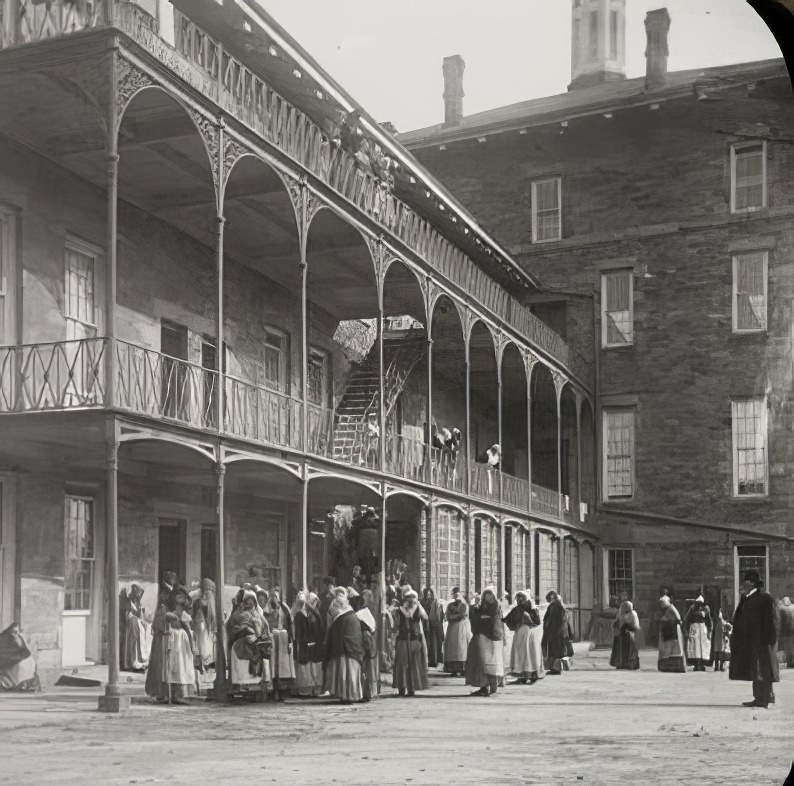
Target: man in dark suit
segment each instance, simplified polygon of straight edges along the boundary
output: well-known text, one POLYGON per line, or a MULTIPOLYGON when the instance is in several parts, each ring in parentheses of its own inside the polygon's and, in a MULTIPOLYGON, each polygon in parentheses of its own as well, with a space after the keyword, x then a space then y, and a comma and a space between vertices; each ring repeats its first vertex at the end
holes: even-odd
POLYGON ((753 681, 753 701, 744 702, 742 706, 768 708, 769 703, 774 703, 773 683, 780 680, 776 653, 775 602, 771 595, 763 589, 763 583, 756 571, 748 571, 744 576, 744 584, 742 596, 733 618, 733 629, 731 637, 731 658, 728 677, 732 680, 753 681))

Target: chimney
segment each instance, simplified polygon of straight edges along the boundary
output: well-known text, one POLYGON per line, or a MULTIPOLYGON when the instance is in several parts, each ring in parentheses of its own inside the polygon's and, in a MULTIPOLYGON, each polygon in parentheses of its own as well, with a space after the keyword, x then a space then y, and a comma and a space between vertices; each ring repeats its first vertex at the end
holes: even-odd
POLYGON ((667 84, 667 62, 669 53, 668 44, 668 34, 671 22, 670 16, 666 7, 648 12, 645 21, 647 40, 647 45, 645 53, 646 59, 646 75, 645 86, 647 90, 663 87, 667 84))
POLYGON ((463 98, 465 94, 463 88, 463 75, 465 68, 465 62, 459 54, 443 58, 443 65, 444 89, 445 120, 444 124, 448 126, 460 124, 463 116, 463 98))

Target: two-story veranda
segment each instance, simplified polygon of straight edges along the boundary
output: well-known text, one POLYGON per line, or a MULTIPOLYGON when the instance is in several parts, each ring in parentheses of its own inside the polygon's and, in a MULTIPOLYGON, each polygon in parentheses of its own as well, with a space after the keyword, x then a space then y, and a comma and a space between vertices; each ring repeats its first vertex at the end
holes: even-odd
POLYGON ((390 560, 405 561, 413 584, 433 586, 443 598, 456 583, 467 593, 491 584, 513 590, 529 585, 538 597, 554 586, 572 607, 589 612, 599 592, 597 540, 588 523, 595 489, 591 366, 507 292, 538 287, 418 163, 358 107, 275 22, 246 0, 167 2, 2 0, 0 151, 0 436, 2 624, 18 618, 36 645, 42 668, 115 658, 117 591, 135 580, 148 590, 143 604, 152 608, 159 576, 171 569, 186 581, 208 576, 222 583, 222 606, 248 574, 289 594, 330 572, 347 582, 352 564, 370 559, 378 572, 390 560), (373 510, 368 541, 341 563, 333 542, 346 510, 373 510), (475 460, 495 443, 502 448, 498 470, 475 460), (440 447, 445 431, 460 430, 460 445, 440 447))

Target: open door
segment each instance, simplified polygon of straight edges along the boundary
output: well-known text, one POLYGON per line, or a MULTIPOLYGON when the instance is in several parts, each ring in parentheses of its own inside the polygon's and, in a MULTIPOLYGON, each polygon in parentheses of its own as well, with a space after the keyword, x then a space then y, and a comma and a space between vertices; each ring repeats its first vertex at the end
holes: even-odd
POLYGON ((158 524, 158 567, 156 579, 158 583, 162 581, 163 574, 168 571, 173 571, 177 575, 179 583, 184 583, 186 579, 186 531, 187 527, 185 520, 159 519, 158 524))
POLYGON ((15 621, 16 589, 17 580, 16 563, 16 526, 15 503, 15 478, 11 476, 0 476, 0 632, 15 621))

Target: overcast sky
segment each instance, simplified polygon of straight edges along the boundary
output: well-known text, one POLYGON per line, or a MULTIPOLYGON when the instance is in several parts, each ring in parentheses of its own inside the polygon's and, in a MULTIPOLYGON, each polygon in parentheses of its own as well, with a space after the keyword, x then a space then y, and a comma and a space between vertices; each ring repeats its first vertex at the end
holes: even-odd
MULTIPOLYGON (((380 121, 391 120, 401 132, 443 121, 443 83, 441 67, 443 57, 460 53, 466 62, 464 111, 465 115, 532 98, 564 92, 570 80, 571 0, 329 0, 258 0, 370 114, 380 121)), ((670 34, 670 71, 780 57, 781 53, 767 27, 744 0, 627 0, 626 43, 628 77, 643 75, 645 41, 644 18, 647 11, 666 6, 672 18, 670 34)))

